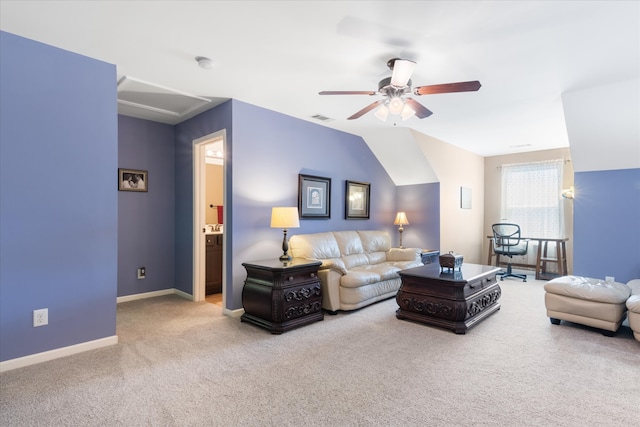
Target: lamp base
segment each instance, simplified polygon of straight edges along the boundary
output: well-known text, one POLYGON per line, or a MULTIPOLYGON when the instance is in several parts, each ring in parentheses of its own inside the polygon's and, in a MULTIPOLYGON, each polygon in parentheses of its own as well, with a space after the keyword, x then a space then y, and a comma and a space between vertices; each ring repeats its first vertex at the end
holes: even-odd
POLYGON ((288 253, 288 248, 289 250, 287 239, 287 229, 283 229, 283 240, 282 245, 283 255, 280 256, 280 261, 286 262, 291 260, 292 258, 288 253))

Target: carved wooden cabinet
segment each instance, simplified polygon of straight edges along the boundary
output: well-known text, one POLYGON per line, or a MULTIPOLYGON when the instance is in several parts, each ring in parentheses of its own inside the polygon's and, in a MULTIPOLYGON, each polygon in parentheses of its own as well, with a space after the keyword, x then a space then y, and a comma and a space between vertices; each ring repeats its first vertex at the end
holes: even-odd
POLYGON ((288 262, 283 262, 277 259, 248 262, 242 264, 246 270, 247 274, 242 293, 242 303, 245 312, 240 319, 244 322, 249 322, 268 329, 272 334, 280 334, 288 330, 317 321, 323 320, 321 287, 318 275, 318 269, 321 263, 307 260, 295 258, 288 262))
POLYGON ((206 258, 205 277, 206 295, 216 294, 222 292, 222 268, 223 234, 207 234, 205 239, 206 243, 206 258))

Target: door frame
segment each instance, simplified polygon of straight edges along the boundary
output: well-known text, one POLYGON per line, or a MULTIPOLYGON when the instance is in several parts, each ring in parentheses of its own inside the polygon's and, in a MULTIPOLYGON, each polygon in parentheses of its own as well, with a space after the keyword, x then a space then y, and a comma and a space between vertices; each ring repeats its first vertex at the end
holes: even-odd
MULTIPOLYGON (((227 206, 227 195, 225 179, 226 175, 226 131, 224 129, 193 140, 193 245, 192 296, 194 302, 204 301, 206 296, 205 273, 206 256, 204 227, 206 220, 206 195, 205 191, 206 185, 206 162, 205 145, 222 140, 224 157, 223 166, 223 218, 226 218, 227 206)), ((223 311, 226 311, 226 256, 228 231, 223 232, 223 264, 222 291, 223 311)))

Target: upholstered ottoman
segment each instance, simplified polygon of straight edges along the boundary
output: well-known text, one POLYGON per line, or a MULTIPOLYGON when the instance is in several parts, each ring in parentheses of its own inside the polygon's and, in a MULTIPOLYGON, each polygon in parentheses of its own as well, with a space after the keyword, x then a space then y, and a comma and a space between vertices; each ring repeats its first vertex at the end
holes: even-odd
POLYGON ((627 300, 632 292, 627 285, 621 283, 604 281, 597 279, 575 276, 564 276, 551 280, 545 284, 545 303, 547 314, 552 324, 559 324, 563 320, 601 329, 604 335, 613 336, 625 318, 627 300))
POLYGON ((627 285, 630 287, 632 294, 627 300, 626 304, 628 311, 628 315, 629 325, 633 332, 633 334, 636 340, 640 341, 640 279, 635 279, 628 282, 627 285))

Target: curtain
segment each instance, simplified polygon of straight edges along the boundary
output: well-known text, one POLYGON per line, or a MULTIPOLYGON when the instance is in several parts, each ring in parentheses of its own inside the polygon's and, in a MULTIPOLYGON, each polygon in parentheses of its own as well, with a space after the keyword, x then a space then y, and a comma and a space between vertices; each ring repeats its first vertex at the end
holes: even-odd
POLYGON ((562 238, 564 234, 564 219, 563 204, 561 198, 564 160, 558 160, 530 163, 501 165, 502 175, 501 222, 509 222, 518 224, 521 228, 522 236, 533 238, 562 238))

